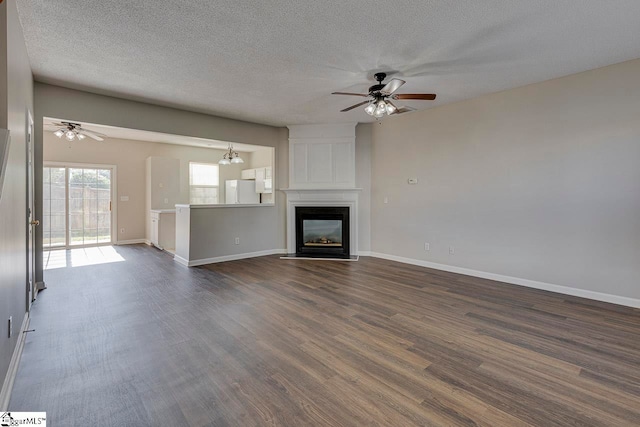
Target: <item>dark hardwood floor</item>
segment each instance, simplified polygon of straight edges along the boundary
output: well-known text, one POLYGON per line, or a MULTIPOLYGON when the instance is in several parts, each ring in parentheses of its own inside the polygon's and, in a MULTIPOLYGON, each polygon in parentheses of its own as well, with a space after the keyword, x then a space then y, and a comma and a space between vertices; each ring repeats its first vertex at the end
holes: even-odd
POLYGON ((10 404, 10 410, 47 411, 48 426, 210 426, 319 425, 352 426, 373 425, 496 426, 640 426, 640 311, 623 307, 366 257, 357 262, 285 260, 270 256, 188 269, 176 264, 168 255, 142 245, 115 247, 125 261, 97 265, 62 268, 46 271, 47 289, 38 295, 27 340, 10 404))

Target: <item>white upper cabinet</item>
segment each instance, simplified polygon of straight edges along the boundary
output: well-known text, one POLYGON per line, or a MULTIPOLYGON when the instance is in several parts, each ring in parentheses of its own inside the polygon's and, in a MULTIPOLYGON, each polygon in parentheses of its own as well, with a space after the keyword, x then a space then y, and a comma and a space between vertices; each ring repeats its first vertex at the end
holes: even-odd
POLYGON ((248 179, 256 179, 256 169, 246 169, 241 171, 241 179, 245 180, 248 179))
POLYGON ((272 167, 265 167, 261 168, 249 169, 242 170, 241 175, 243 179, 256 180, 256 192, 261 193, 268 194, 273 193, 272 167))
POLYGON ((181 203, 180 180, 180 160, 175 158, 168 158, 156 156, 151 156, 146 159, 146 169, 147 205, 149 209, 173 209, 177 203, 181 203))

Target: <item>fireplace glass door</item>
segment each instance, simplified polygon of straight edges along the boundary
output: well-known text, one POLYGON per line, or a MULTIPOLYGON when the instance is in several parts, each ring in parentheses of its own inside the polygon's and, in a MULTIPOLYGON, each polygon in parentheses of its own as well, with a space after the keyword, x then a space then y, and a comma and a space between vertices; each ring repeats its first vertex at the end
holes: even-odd
POLYGON ((349 207, 296 207, 296 254, 307 256, 330 257, 350 257, 349 242, 349 207))
POLYGON ((303 238, 305 246, 314 247, 342 247, 342 220, 321 220, 305 219, 303 222, 303 238))

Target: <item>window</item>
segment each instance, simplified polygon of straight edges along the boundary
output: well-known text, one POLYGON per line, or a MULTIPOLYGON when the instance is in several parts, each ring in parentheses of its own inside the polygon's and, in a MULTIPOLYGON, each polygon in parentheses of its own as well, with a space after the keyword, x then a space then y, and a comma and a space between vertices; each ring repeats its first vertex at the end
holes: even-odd
POLYGON ((190 204, 218 204, 218 199, 219 173, 219 168, 217 164, 210 164, 190 162, 189 167, 190 199, 190 204))

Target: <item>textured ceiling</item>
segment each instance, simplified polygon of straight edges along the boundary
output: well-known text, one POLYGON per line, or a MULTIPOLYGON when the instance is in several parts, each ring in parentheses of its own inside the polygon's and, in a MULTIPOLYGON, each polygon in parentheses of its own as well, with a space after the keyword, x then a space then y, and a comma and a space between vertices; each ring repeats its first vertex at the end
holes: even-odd
POLYGON ((361 108, 342 114, 338 110, 360 101, 357 97, 330 96, 331 91, 366 91, 375 71, 393 71, 408 83, 398 92, 437 92, 437 101, 407 101, 403 104, 421 109, 579 72, 640 57, 640 0, 470 0, 314 1, 292 0, 253 1, 237 0, 134 0, 123 2, 96 0, 17 0, 33 71, 37 80, 79 89, 261 123, 277 125, 355 121, 371 121, 361 108))

